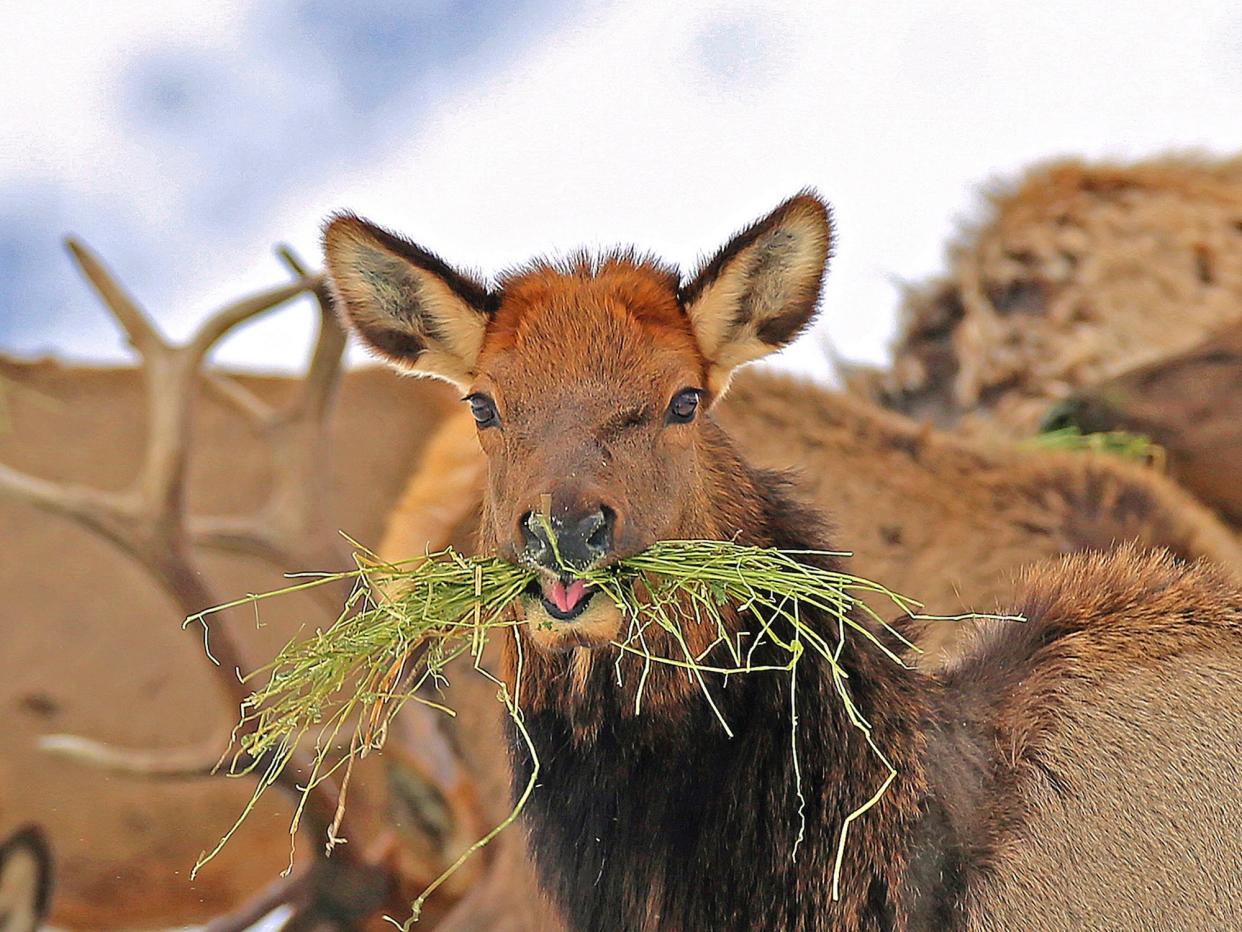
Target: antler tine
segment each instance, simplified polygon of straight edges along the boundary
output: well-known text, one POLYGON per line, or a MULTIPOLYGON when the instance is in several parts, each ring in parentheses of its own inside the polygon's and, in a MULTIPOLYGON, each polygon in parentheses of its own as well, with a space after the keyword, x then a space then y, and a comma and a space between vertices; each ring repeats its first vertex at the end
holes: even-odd
POLYGON ((50 512, 61 514, 86 524, 114 539, 120 531, 120 526, 133 515, 130 497, 115 493, 109 493, 77 485, 56 483, 26 473, 4 464, 0 464, 0 492, 50 512))
POLYGON ((165 340, 147 314, 129 294, 93 251, 81 241, 73 237, 65 239, 65 244, 82 273, 124 330, 131 346, 144 356, 156 349, 166 347, 165 340))
POLYGON ((220 309, 203 324, 185 347, 195 363, 200 362, 217 342, 239 325, 282 304, 314 287, 314 281, 300 279, 291 283, 273 288, 248 297, 220 309))
POLYGON ((307 267, 292 247, 287 244, 279 244, 275 250, 278 256, 297 278, 305 280, 312 277, 307 267))
POLYGON ((319 326, 315 345, 308 368, 304 389, 293 415, 320 422, 326 414, 337 386, 347 343, 347 335, 335 312, 326 279, 323 275, 311 275, 304 264, 290 246, 282 245, 276 250, 281 259, 298 279, 307 283, 314 293, 320 312, 319 326))
POLYGON ((235 410, 245 418, 258 430, 264 430, 275 416, 274 408, 233 378, 216 371, 209 371, 204 374, 204 387, 220 400, 235 410))
POLYGON ((38 740, 39 750, 76 761, 107 772, 158 778, 174 779, 210 776, 217 768, 221 759, 221 747, 227 746, 226 740, 200 748, 187 748, 160 751, 123 748, 72 734, 52 734, 43 736, 38 740))
POLYGON ((189 517, 188 524, 191 538, 196 545, 223 551, 256 557, 282 569, 289 570, 293 568, 292 556, 274 537, 268 530, 268 523, 259 517, 217 516, 189 517))
POLYGON ((338 384, 347 342, 347 336, 329 302, 330 298, 317 293, 321 308, 319 328, 315 347, 308 370, 302 398, 299 405, 300 413, 308 419, 319 421, 325 417, 338 384))
MULTIPOLYGON (((221 737, 218 741, 197 747, 156 750, 122 747, 73 734, 50 734, 38 738, 39 750, 106 772, 152 779, 177 780, 210 776, 230 772, 230 736, 221 737)), ((337 784, 329 779, 312 788, 301 816, 314 835, 326 836, 330 825, 340 837, 348 837, 353 828, 335 820, 338 814, 337 784)), ((314 764, 304 755, 297 751, 287 764, 288 775, 277 780, 298 797, 303 789, 294 773, 311 773, 314 764)))

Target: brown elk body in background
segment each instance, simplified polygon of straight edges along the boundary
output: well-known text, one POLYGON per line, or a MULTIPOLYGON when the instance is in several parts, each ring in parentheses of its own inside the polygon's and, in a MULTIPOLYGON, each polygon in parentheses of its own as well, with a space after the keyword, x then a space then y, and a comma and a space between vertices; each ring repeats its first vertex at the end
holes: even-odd
POLYGON ((1054 408, 1045 424, 1047 428, 1075 427, 1086 433, 1124 430, 1148 437, 1162 448, 1170 475, 1237 528, 1242 528, 1242 320, 1192 349, 1140 366, 1093 386, 1082 388, 1054 408))
MULTIPOLYGON (((784 677, 745 676, 725 689, 707 679, 736 735, 728 739, 689 679, 665 667, 653 674, 641 716, 633 708, 637 672, 612 655, 622 620, 614 606, 564 577, 545 527, 531 519, 545 493, 562 554, 582 566, 617 559, 659 539, 702 536, 796 549, 826 545, 819 519, 794 500, 781 477, 746 464, 708 412, 737 367, 791 341, 812 317, 828 246, 827 215, 816 199, 801 195, 740 235, 685 287, 669 269, 625 255, 555 267, 537 264, 490 291, 454 272, 432 254, 359 220, 340 217, 326 231, 328 264, 343 312, 374 350, 403 367, 443 377, 467 389, 490 467, 482 524, 484 545, 543 571, 541 586, 521 601, 526 621, 505 644, 509 677, 521 670, 524 717, 544 768, 526 817, 537 874, 571 928, 974 928, 1075 927, 1100 918, 1127 928, 1169 923, 1195 927, 1236 926, 1242 808, 1230 758, 1242 735, 1236 672, 1242 649, 1242 593, 1217 570, 1126 547, 1110 556, 1078 556, 1031 571, 1016 606, 1030 619, 1022 628, 982 624, 973 647, 938 675, 901 668, 864 646, 844 652, 850 692, 899 775, 883 800, 854 825, 842 864, 840 901, 830 896, 837 830, 883 781, 884 773, 834 695, 828 670, 813 664, 799 676, 805 800, 795 796, 787 726, 792 694, 784 677), (794 860, 800 802, 804 803, 805 835, 794 860)), ((715 633, 686 619, 690 650, 706 649, 715 633)), ((515 752, 515 784, 521 786, 530 761, 515 752)), ((648 635, 657 654, 672 647, 657 633, 648 635)))

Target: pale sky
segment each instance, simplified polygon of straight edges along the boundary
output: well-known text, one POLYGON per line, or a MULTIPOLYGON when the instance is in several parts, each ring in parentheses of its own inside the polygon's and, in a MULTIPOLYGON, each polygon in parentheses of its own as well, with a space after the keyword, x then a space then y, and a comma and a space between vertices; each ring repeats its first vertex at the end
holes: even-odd
MULTIPOLYGON (((1140 158, 1175 150, 1242 152, 1242 7, 1224 0, 1124 2, 763 3, 437 0, 402 4, 316 0, 165 0, 161 2, 3 6, 0 27, 7 38, 0 109, 0 351, 123 359, 122 342, 73 273, 59 239, 72 230, 94 245, 170 332, 181 336, 213 306, 284 278, 270 246, 283 240, 318 262, 318 229, 326 213, 347 207, 405 233, 454 262, 487 271, 582 245, 638 244, 686 266, 795 190, 813 185, 835 205, 838 244, 818 333, 786 353, 782 364, 824 376, 823 338, 847 358, 880 362, 892 335, 900 283, 922 280, 944 269, 944 246, 960 221, 977 215, 979 186, 1056 157, 1140 158)), ((304 304, 238 333, 222 353, 228 361, 277 370, 300 365, 312 321, 304 304)))

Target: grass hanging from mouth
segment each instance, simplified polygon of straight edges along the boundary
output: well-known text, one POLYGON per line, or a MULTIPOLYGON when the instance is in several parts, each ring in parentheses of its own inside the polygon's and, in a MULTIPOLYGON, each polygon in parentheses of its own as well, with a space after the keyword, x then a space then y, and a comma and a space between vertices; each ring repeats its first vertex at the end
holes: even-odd
MULTIPOLYGON (((185 619, 203 624, 215 612, 350 578, 355 585, 336 624, 285 646, 272 662, 250 673, 244 681, 261 683, 243 705, 227 772, 258 776, 251 802, 214 848, 200 857, 191 876, 220 851, 300 747, 310 739, 312 765, 290 828, 295 835, 310 789, 344 769, 338 820, 353 760, 382 747, 391 721, 407 701, 422 702, 452 716, 453 711, 421 694, 424 685, 443 683, 445 669, 458 658, 469 658, 475 670, 498 684, 498 696, 525 741, 534 763, 530 779, 509 817, 472 846, 419 896, 403 929, 417 920, 424 901, 471 855, 517 818, 534 787, 540 763, 522 721, 520 637, 516 680, 511 689, 481 667, 482 651, 493 632, 522 623, 509 608, 539 578, 536 571, 492 557, 467 557, 449 548, 403 564, 384 563, 365 550, 356 555, 356 571, 319 575, 278 591, 246 597, 185 619)), ((796 677, 798 664, 810 652, 826 663, 849 718, 888 773, 869 801, 846 818, 840 829, 832 895, 839 898, 840 871, 849 825, 879 801, 897 774, 852 701, 840 659, 848 637, 859 636, 900 666, 904 661, 876 635, 883 630, 917 651, 863 600, 870 596, 887 600, 913 619, 921 604, 872 581, 814 565, 816 559, 844 554, 748 547, 722 540, 663 541, 610 567, 576 574, 619 607, 627 634, 618 643, 617 677, 621 676, 620 656, 636 655, 643 661, 635 702, 640 714, 644 684, 653 664, 668 664, 691 675, 728 735, 733 731, 713 700, 704 673, 728 676, 785 672, 791 677, 790 728, 797 798, 803 802, 797 747, 796 677), (694 656, 682 632, 683 620, 713 626, 718 637, 707 649, 694 656), (660 657, 648 649, 645 632, 653 625, 667 632, 682 656, 660 657), (745 653, 724 622, 730 609, 747 613, 751 641, 745 653), (751 662, 759 645, 774 645, 786 662, 751 662), (812 626, 803 617, 809 609, 819 612, 822 622, 812 626), (706 662, 706 656, 724 651, 725 662, 706 662)), ((338 841, 333 824, 326 842, 328 852, 338 841)))

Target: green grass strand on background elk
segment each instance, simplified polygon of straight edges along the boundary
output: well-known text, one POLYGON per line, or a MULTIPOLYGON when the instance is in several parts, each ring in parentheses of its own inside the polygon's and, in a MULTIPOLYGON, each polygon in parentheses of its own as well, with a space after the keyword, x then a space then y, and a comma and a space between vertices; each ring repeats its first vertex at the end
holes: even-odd
POLYGON ((1026 449, 1101 453, 1150 464, 1162 470, 1166 459, 1164 448, 1145 435, 1120 430, 1103 432, 1085 433, 1075 425, 1042 432, 1021 442, 1026 449))
MULTIPOLYGON (((443 683, 446 668, 458 658, 471 658, 475 670, 497 684, 498 696, 525 741, 535 766, 510 816, 467 850, 419 896, 403 929, 417 919, 423 903, 466 859, 516 819, 533 789, 540 765, 521 712, 522 658, 512 688, 481 668, 482 653, 490 634, 518 623, 509 607, 538 577, 536 571, 492 557, 469 557, 448 549, 402 564, 384 563, 365 551, 356 557, 357 569, 349 573, 319 575, 278 591, 246 597, 186 619, 203 623, 214 612, 345 579, 355 583, 339 619, 331 627, 289 642, 274 659, 245 678, 260 683, 242 707, 229 773, 258 775, 255 793, 233 826, 195 865, 195 873, 222 848, 300 747, 311 741, 313 765, 290 827, 295 835, 310 789, 344 769, 342 800, 354 760, 382 747, 391 719, 407 701, 423 702, 451 716, 453 711, 421 694, 425 685, 443 683)), ((802 785, 797 756, 797 667, 809 651, 826 662, 851 724, 859 730, 888 773, 872 797, 841 825, 833 881, 833 897, 839 897, 840 869, 849 826, 881 798, 897 774, 852 701, 840 658, 848 638, 857 634, 898 665, 904 661, 876 636, 882 629, 914 648, 863 600, 879 595, 913 618, 920 604, 870 580, 818 566, 813 559, 842 555, 816 551, 791 552, 713 540, 663 541, 612 566, 578 574, 618 607, 624 622, 615 672, 621 677, 621 656, 640 656, 642 667, 635 693, 636 713, 640 713, 646 680, 654 664, 672 665, 692 677, 727 734, 732 735, 730 724, 715 703, 704 674, 729 676, 784 672, 791 676, 790 742, 801 821, 802 785), (718 633, 708 649, 693 654, 681 628, 692 618, 718 633), (725 625, 726 608, 747 613, 758 625, 746 646, 725 625), (654 625, 668 633, 681 656, 660 657, 649 650, 645 633, 654 625), (784 651, 785 663, 752 663, 756 649, 765 643, 784 651), (836 629, 826 631, 803 620, 807 609, 818 610, 836 629), (723 652, 725 660, 709 662, 706 656, 723 652)), ((329 829, 328 850, 340 840, 329 829)), ((793 857, 806 825, 801 823, 793 857)))

